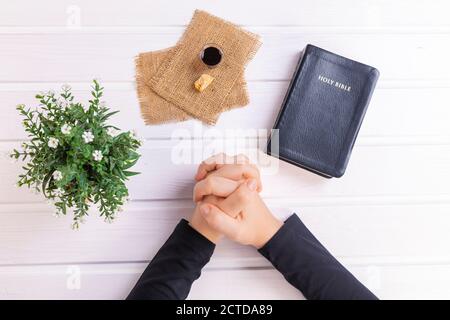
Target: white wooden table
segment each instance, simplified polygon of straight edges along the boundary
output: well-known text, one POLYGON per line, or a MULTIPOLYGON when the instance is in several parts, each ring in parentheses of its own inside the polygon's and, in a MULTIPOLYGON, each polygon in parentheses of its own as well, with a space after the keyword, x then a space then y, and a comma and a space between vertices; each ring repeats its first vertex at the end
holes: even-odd
MULTIPOLYGON (((198 149, 205 143, 195 121, 161 126, 144 126, 140 116, 134 85, 134 56, 140 52, 162 49, 174 44, 197 7, 242 25, 261 35, 264 43, 247 70, 251 102, 249 106, 223 114, 217 126, 223 133, 227 129, 271 128, 301 49, 311 43, 380 68, 381 77, 363 125, 346 174, 342 179, 327 180, 283 163, 277 175, 265 175, 263 195, 276 214, 285 215, 280 208, 292 208, 336 257, 381 298, 450 298, 450 5, 446 0, 426 1, 415 0, 379 1, 356 0, 198 1, 137 0, 119 1, 60 0, 24 1, 3 1, 0 11, 0 151, 4 154, 25 138, 14 106, 19 103, 32 104, 38 90, 58 89, 64 83, 70 83, 80 98, 87 99, 91 78, 100 77, 106 89, 106 101, 121 110, 115 122, 124 129, 136 129, 146 140, 138 167, 142 174, 132 179, 129 186, 133 200, 116 222, 110 225, 93 216, 76 233, 70 229, 70 218, 52 218, 52 210, 41 197, 13 186, 21 167, 2 156, 0 162, 0 298, 95 298, 120 299, 125 297, 140 274, 181 217, 188 217, 192 211, 191 194, 195 164, 177 165, 170 161, 175 142, 170 136, 175 129, 185 129, 192 133, 198 149)), ((190 298, 302 298, 255 250, 225 242, 218 246, 212 260, 192 289, 190 298)))

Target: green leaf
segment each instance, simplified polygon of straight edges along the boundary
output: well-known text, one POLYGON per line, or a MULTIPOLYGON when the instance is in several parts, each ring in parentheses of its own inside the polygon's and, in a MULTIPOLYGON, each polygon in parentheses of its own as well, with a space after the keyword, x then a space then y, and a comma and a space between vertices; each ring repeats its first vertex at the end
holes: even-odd
POLYGON ((101 117, 101 120, 104 121, 106 120, 113 115, 119 112, 120 111, 114 111, 109 113, 108 113, 101 117))
POLYGON ((54 170, 50 172, 45 176, 45 177, 42 183, 42 189, 43 195, 47 198, 49 197, 46 195, 47 185, 50 179, 51 178, 54 171, 54 170))
POLYGON ((123 167, 123 169, 128 169, 134 166, 138 160, 138 158, 135 158, 137 159, 131 161, 131 162, 126 163, 123 167))
POLYGON ((128 177, 140 174, 140 172, 126 171, 122 172, 128 177))
POLYGON ((116 167, 113 169, 113 173, 119 176, 120 178, 125 180, 126 178, 126 176, 125 176, 123 171, 120 168, 116 167))

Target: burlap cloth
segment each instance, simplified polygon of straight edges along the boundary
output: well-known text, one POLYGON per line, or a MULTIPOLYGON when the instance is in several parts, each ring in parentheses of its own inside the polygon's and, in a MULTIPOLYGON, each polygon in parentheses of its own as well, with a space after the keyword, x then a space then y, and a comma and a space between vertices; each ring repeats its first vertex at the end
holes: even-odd
MULTIPOLYGON (((163 50, 138 54, 136 61, 136 67, 139 71, 136 78, 137 88, 141 109, 142 116, 146 124, 157 124, 170 122, 183 121, 191 119, 190 115, 175 105, 166 100, 154 92, 146 83, 153 77, 161 63, 173 48, 163 50)), ((249 99, 246 88, 246 82, 242 75, 236 82, 234 86, 225 100, 223 111, 247 105, 249 103, 249 99)), ((214 114, 215 121, 220 114, 214 114)))
POLYGON ((202 11, 196 10, 192 19, 185 32, 175 47, 163 50, 138 54, 136 61, 136 75, 137 89, 143 118, 147 124, 154 124, 186 120, 192 117, 199 119, 209 124, 215 124, 221 112, 228 110, 234 107, 247 105, 249 101, 244 74, 244 70, 249 60, 253 57, 260 45, 259 37, 219 18, 202 11), (213 44, 221 49, 224 57, 218 67, 210 69, 200 61, 199 55, 202 49, 209 44, 213 44), (202 92, 196 91, 193 84, 204 72, 212 76, 215 80, 202 92))

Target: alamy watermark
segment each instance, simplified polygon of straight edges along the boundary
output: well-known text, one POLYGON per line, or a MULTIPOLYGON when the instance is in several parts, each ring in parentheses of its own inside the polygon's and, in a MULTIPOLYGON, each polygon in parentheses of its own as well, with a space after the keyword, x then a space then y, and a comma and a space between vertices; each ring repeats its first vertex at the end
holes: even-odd
POLYGON ((66 9, 67 18, 66 19, 66 27, 69 29, 80 29, 81 27, 81 8, 77 5, 68 5, 66 9))
POLYGON ((67 267, 66 272, 67 277, 66 280, 66 286, 68 290, 80 290, 81 288, 81 268, 76 265, 72 265, 67 267))
MULTIPOLYGON (((251 162, 255 164, 266 174, 274 174, 278 173, 279 165, 278 157, 279 145, 279 136, 277 130, 258 129, 229 129, 221 130, 217 128, 206 127, 200 124, 195 124, 193 129, 177 129, 172 132, 171 138, 172 142, 171 155, 171 162, 176 165, 194 164, 198 164, 212 156, 218 154, 226 154, 232 156, 242 154, 249 158, 251 162), (269 148, 271 156, 266 153, 269 148)), ((229 163, 231 158, 224 156, 223 161, 229 163)), ((234 158, 235 162, 240 158, 234 158)))

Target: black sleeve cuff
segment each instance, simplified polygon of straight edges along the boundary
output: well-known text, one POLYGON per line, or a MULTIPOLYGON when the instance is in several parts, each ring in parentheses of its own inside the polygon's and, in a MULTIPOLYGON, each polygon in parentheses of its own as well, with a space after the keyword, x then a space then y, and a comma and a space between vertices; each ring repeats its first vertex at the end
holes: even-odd
POLYGON ((189 223, 186 219, 182 219, 177 225, 172 235, 173 236, 178 238, 182 241, 184 241, 195 251, 209 257, 212 255, 215 248, 215 244, 201 234, 189 225, 189 223))
POLYGON ((156 300, 167 299, 184 299, 188 296, 192 283, 199 278, 202 269, 209 261, 215 249, 215 244, 210 241, 190 226, 187 220, 183 219, 177 225, 173 232, 152 260, 129 295, 127 299, 152 299, 156 300))
POLYGON ((292 239, 292 232, 297 232, 294 230, 301 230, 304 232, 310 233, 296 214, 292 214, 284 223, 282 227, 275 234, 265 245, 258 250, 262 255, 270 261, 274 261, 274 255, 281 251, 279 249, 287 247, 294 244, 291 243, 292 239))
POLYGON ((307 299, 363 299, 367 300, 378 299, 363 285, 342 265, 338 262, 314 236, 302 222, 296 214, 291 215, 280 229, 259 251, 265 257, 270 261, 277 270, 281 272, 286 279, 290 283, 302 292, 307 299))

